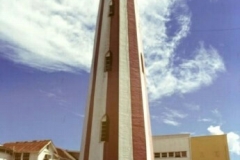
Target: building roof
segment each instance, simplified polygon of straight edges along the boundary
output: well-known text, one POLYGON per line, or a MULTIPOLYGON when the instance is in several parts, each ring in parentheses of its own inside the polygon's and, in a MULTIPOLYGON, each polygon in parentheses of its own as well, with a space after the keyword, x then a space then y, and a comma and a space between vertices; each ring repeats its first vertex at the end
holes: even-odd
POLYGON ((13 150, 15 152, 38 152, 42 150, 45 146, 51 143, 51 140, 42 140, 38 141, 29 141, 19 142, 15 142, 7 143, 3 144, 3 146, 13 150))
POLYGON ((190 134, 186 133, 187 134, 179 134, 165 135, 156 135, 152 136, 154 140, 155 139, 168 138, 175 138, 186 137, 190 137, 190 134))
POLYGON ((80 151, 74 151, 66 150, 67 152, 77 160, 78 160, 80 155, 80 151))
POLYGON ((218 135, 202 135, 190 137, 193 139, 200 138, 214 138, 223 137, 227 137, 227 134, 222 134, 218 135))
POLYGON ((70 160, 68 159, 76 160, 74 159, 76 158, 71 155, 65 150, 60 148, 56 148, 57 150, 58 155, 61 159, 65 159, 70 160))
POLYGON ((12 153, 12 150, 8 148, 3 146, 4 145, 0 145, 0 152, 9 153, 9 154, 12 153))

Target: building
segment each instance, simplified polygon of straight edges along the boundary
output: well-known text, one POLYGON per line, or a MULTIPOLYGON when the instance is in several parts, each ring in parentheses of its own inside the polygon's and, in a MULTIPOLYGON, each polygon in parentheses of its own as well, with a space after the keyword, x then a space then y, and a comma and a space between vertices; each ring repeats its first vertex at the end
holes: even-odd
POLYGON ((144 58, 139 27, 137 9, 135 4, 137 0, 100 0, 93 55, 89 92, 84 124, 81 148, 80 160, 153 160, 152 137, 150 125, 149 111, 146 87, 145 76, 144 58))
POLYGON ((191 140, 191 145, 192 159, 195 160, 229 160, 229 153, 227 141, 227 136, 225 135, 219 135, 215 136, 208 136, 192 137, 191 140))
MULTIPOLYGON (((78 160, 78 157, 77 158, 72 155, 73 154, 70 154, 74 152, 72 150, 70 153, 66 150, 59 148, 55 148, 57 149, 58 159, 59 160, 78 160)), ((77 154, 78 155, 79 157, 79 154, 77 154)))
MULTIPOLYGON (((230 160, 228 147, 226 135, 219 135, 203 136, 191 137, 190 134, 177 134, 175 135, 161 135, 152 137, 153 141, 153 145, 154 153, 155 160, 216 160, 230 160)), ((6 143, 0 147, 0 160, 55 160, 78 160, 80 152, 78 151, 71 151, 62 149, 54 146, 51 140, 45 140, 43 141, 32 141, 20 142, 6 143)))
POLYGON ((1 145, 0 146, 0 160, 12 160, 12 156, 13 152, 12 150, 1 145))
POLYGON ((180 134, 176 135, 171 135, 157 136, 153 136, 153 142, 154 154, 155 160, 160 159, 165 159, 172 160, 181 158, 181 160, 191 160, 190 139, 190 135, 188 134, 180 134))
POLYGON ((191 138, 189 134, 180 134, 176 135, 169 135, 157 136, 153 136, 154 154, 155 160, 165 159, 170 160, 180 159, 183 160, 229 160, 229 152, 227 142, 227 137, 228 136, 224 135, 204 136, 192 137, 191 138))
POLYGON ((66 150, 71 156, 75 158, 75 160, 78 160, 80 155, 80 151, 76 151, 66 150))
POLYGON ((70 153, 66 150, 59 148, 55 147, 51 140, 40 140, 38 141, 34 140, 36 141, 32 141, 16 142, 6 143, 1 146, 0 147, 0 160, 75 160, 79 159, 71 155, 72 154, 76 153, 72 151, 70 151, 70 153))

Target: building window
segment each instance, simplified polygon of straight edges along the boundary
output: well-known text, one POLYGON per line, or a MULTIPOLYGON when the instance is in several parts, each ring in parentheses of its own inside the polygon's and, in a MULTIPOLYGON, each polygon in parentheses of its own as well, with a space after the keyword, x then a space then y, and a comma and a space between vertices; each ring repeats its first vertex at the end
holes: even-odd
POLYGON ((30 154, 31 153, 23 153, 23 160, 29 160, 30 154))
POLYGON ((162 158, 167 158, 167 152, 165 152, 161 153, 162 157, 161 155, 162 158))
POLYGON ((113 0, 111 0, 109 4, 109 17, 113 16, 114 14, 114 5, 112 1, 113 0))
POLYGON ((187 157, 187 152, 186 151, 182 151, 181 153, 182 157, 187 157))
POLYGON ((160 158, 160 153, 154 153, 154 157, 156 158, 160 158))
POLYGON ((168 155, 168 157, 174 157, 174 152, 169 152, 168 155))
POLYGON ((13 151, 8 150, 5 152, 11 155, 13 155, 13 151))
POLYGON ((107 115, 106 115, 102 118, 101 123, 101 141, 103 142, 108 140, 109 121, 107 115))
POLYGON ((14 153, 15 160, 21 160, 21 153, 14 153))
POLYGON ((105 64, 104 71, 106 72, 111 71, 112 67, 112 55, 111 51, 108 51, 105 56, 105 64))
POLYGON ((58 158, 58 154, 56 153, 54 153, 53 158, 55 160, 59 159, 58 158))
POLYGON ((180 152, 175 152, 175 157, 181 157, 180 152))
POLYGON ((48 154, 45 155, 43 160, 47 160, 51 159, 51 155, 46 155, 48 154))

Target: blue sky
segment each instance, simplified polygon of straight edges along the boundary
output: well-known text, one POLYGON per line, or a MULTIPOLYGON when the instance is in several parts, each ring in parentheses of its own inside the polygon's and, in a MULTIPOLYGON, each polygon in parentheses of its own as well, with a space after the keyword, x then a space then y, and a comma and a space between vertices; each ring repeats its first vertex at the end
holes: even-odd
MULTIPOLYGON (((227 133, 230 152, 232 160, 240 159, 240 112, 239 108, 240 100, 240 44, 240 22, 239 18, 240 12, 240 2, 236 0, 163 0, 159 1, 153 0, 139 0, 138 2, 145 58, 147 69, 147 75, 152 127, 153 134, 167 134, 190 133, 194 136, 227 133)), ((79 149, 88 87, 89 74, 91 62, 96 17, 98 5, 95 0, 57 0, 53 1, 31 0, 16 1, 12 0, 0 0, 0 105, 1 109, 0 124, 1 131, 0 143, 15 141, 41 139, 52 139, 55 145, 69 149, 79 149)))

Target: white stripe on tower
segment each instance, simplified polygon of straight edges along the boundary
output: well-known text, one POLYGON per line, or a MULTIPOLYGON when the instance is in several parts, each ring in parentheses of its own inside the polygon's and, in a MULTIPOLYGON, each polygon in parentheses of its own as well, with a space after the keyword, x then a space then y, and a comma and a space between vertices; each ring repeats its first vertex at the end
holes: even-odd
POLYGON ((120 28, 119 57, 120 55, 119 62, 119 160, 133 160, 132 139, 132 120, 131 103, 130 78, 129 57, 128 32, 127 5, 127 1, 125 0, 121 0, 119 1, 120 5, 120 28))
POLYGON ((99 57, 100 52, 100 48, 101 44, 100 45, 100 40, 102 36, 102 24, 103 16, 104 0, 101 0, 99 4, 99 9, 97 25, 95 37, 95 41, 94 48, 92 64, 91 75, 89 93, 89 97, 85 115, 85 119, 84 130, 83 134, 80 158, 80 160, 90 160, 90 155, 94 154, 91 152, 94 152, 90 150, 92 139, 92 134, 94 113, 93 113, 95 110, 95 91, 97 87, 96 85, 97 77, 97 73, 99 62, 98 63, 100 56, 99 57))
POLYGON ((109 5, 108 5, 105 0, 104 5, 102 23, 101 34, 99 51, 98 66, 97 64, 96 81, 95 92, 94 96, 93 115, 92 128, 90 145, 89 160, 102 160, 104 156, 104 143, 100 142, 101 124, 101 120, 106 113, 107 88, 108 86, 108 72, 104 72, 105 56, 109 49, 110 33, 110 20, 108 16, 108 11, 109 5))

